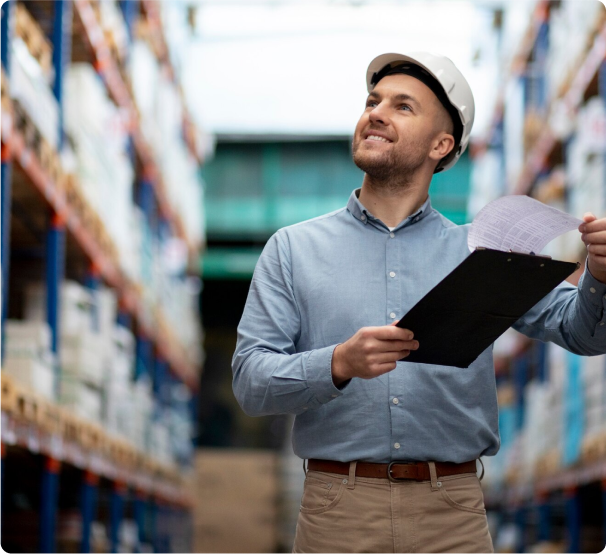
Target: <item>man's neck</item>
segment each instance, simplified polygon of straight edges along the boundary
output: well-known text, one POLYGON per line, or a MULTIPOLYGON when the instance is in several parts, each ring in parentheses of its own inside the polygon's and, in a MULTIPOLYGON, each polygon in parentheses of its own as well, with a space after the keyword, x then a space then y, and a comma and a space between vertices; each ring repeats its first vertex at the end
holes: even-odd
POLYGON ((406 218, 417 212, 426 200, 428 195, 429 183, 422 185, 409 184, 404 188, 391 188, 380 186, 373 186, 372 180, 366 174, 365 176, 359 196, 359 200, 364 207, 375 217, 379 219, 389 227, 395 227, 406 218))

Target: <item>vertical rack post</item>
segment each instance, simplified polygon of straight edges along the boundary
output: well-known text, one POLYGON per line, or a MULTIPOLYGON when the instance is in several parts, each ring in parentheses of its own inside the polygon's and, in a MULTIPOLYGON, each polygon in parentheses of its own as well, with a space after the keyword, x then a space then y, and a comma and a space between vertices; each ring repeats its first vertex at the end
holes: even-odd
POLYGON ((99 476, 88 470, 83 471, 83 477, 81 493, 82 532, 81 549, 81 553, 89 553, 91 549, 90 538, 92 522, 96 519, 96 511, 99 476))
POLYGON ((549 501, 549 497, 547 493, 540 493, 537 495, 538 527, 538 531, 537 535, 538 541, 549 541, 551 538, 551 507, 549 501))
POLYGON ((128 311, 121 306, 118 311, 117 319, 117 323, 120 325, 125 327, 129 329, 131 328, 132 319, 128 311))
POLYGON ((150 542, 153 548, 154 552, 162 552, 158 541, 159 537, 158 524, 158 506, 156 498, 152 497, 149 502, 150 520, 150 527, 151 531, 150 542))
POLYGON ((148 338, 144 333, 139 332, 136 337, 136 356, 135 379, 136 381, 144 375, 148 375, 150 379, 153 378, 152 372, 153 354, 153 344, 150 338, 148 338))
POLYGON ((522 427, 524 419, 524 389, 528 379, 528 354, 523 351, 513 362, 515 395, 516 423, 516 430, 518 430, 522 427))
POLYGON ((603 516, 602 527, 602 542, 606 545, 606 479, 601 480, 602 502, 602 512, 603 516))
POLYGON ((122 11, 127 30, 129 35, 129 39, 132 40, 133 34, 133 26, 139 6, 139 2, 136 0, 120 0, 119 4, 122 11))
POLYGON ((53 2, 55 12, 54 16, 52 36, 53 48, 53 64, 55 76, 53 86, 53 91, 58 103, 59 109, 58 150, 60 152, 63 144, 64 135, 63 122, 64 118, 63 101, 63 79, 65 71, 71 60, 71 41, 73 2, 61 2, 53 2))
POLYGON ((98 332, 100 328, 100 323, 99 318, 100 314, 99 303, 99 295, 97 294, 101 283, 100 272, 95 263, 91 263, 90 267, 86 275, 85 284, 91 293, 93 302, 92 311, 93 331, 98 332))
POLYGON ((516 552, 526 552, 526 531, 527 511, 524 506, 518 506, 515 512, 515 520, 516 526, 518 530, 518 542, 516 546, 516 552))
POLYGON ((58 503, 58 495, 59 475, 61 462, 51 457, 45 457, 42 475, 40 513, 40 552, 45 553, 51 553, 56 552, 55 537, 56 520, 58 503))
POLYGON ((170 399, 170 389, 169 368, 168 363, 162 357, 158 356, 155 361, 154 368, 153 390, 157 400, 164 406, 166 406, 170 399))
MULTIPOLYGON (((6 447, 5 442, 1 440, 0 445, 1 460, 0 471, 0 509, 0 518, 4 510, 3 510, 5 494, 5 490, 4 486, 5 480, 5 467, 6 447)), ((1 518, 0 521, 0 529, 2 529, 4 524, 1 518)))
POLYGON ((137 490, 135 493, 133 504, 133 509, 134 519, 136 523, 137 527, 138 539, 139 546, 145 542, 145 510, 146 506, 145 497, 143 491, 137 490))
MULTIPOLYGON (((11 181, 12 175, 12 159, 9 144, 2 143, 1 150, 1 259, 2 275, 1 317, 2 351, 1 355, 3 360, 5 343, 4 339, 5 323, 8 312, 9 286, 10 240, 11 206, 12 185, 11 181)), ((7 1, 1 7, 0 38, 0 55, 6 78, 10 77, 10 46, 12 41, 14 26, 14 17, 15 1, 7 1)), ((2 137, 6 140, 10 140, 10 137, 2 137)))
POLYGON ((567 547, 566 551, 571 553, 580 552, 581 532, 581 506, 577 487, 568 487, 564 490, 565 500, 566 522, 566 531, 567 547))
MULTIPOLYGON (((65 225, 62 217, 55 213, 51 214, 49 229, 46 234, 46 283, 47 305, 47 321, 51 330, 51 343, 53 354, 58 355, 60 344, 60 322, 59 318, 60 310, 60 290, 63 279, 64 271, 65 225)), ((60 370, 59 365, 55 363, 55 389, 58 393, 60 370)))
POLYGON ((115 480, 111 495, 110 506, 110 549, 112 553, 118 552, 120 538, 119 533, 124 510, 124 499, 126 491, 126 484, 115 480))

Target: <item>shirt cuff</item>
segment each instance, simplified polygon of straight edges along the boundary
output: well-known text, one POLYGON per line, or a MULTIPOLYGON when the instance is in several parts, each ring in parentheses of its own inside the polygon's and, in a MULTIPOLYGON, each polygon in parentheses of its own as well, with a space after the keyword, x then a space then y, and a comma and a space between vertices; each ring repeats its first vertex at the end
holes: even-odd
POLYGON ((598 281, 590 272, 586 261, 585 270, 579 282, 578 287, 579 291, 588 302, 599 309, 598 314, 601 310, 600 318, 603 318, 606 311, 606 284, 598 281))
POLYGON ((308 358, 306 365, 306 371, 308 386, 313 393, 314 397, 320 404, 324 404, 342 395, 346 385, 339 389, 334 385, 331 368, 333 353, 337 345, 330 346, 313 350, 308 358))

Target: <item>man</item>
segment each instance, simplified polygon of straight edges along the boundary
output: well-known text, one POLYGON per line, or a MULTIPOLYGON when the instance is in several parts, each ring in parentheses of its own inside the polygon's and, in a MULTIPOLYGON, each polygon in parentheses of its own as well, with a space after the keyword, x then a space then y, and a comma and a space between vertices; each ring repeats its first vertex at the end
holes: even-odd
MULTIPOLYGON (((233 365, 235 394, 244 410, 251 415, 294 413, 293 445, 295 453, 309 463, 294 547, 296 552, 492 552, 476 464, 478 457, 497 453, 499 446, 496 391, 491 348, 485 351, 466 369, 398 361, 420 346, 410 330, 394 327, 395 322, 469 254, 467 243, 468 226, 456 226, 431 208, 428 191, 432 175, 455 164, 467 145, 474 115, 473 97, 465 79, 448 58, 425 53, 381 55, 371 62, 367 75, 368 101, 353 135, 353 158, 365 174, 361 189, 353 192, 346 208, 278 231, 268 242, 257 265, 241 322, 233 365)), ((580 229, 588 251, 588 262, 578 288, 562 284, 513 325, 529 337, 552 341, 582 356, 606 352, 606 221, 588 214, 580 229)))

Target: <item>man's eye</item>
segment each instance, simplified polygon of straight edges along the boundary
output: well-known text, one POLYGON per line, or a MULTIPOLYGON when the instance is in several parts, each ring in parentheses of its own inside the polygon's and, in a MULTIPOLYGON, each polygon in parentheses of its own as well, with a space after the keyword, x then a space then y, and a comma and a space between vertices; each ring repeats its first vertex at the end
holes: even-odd
POLYGON ((405 110, 412 111, 411 107, 408 105, 407 104, 403 104, 401 107, 401 109, 405 110))
POLYGON ((378 104, 377 103, 376 101, 367 101, 366 105, 367 109, 369 107, 374 107, 378 104))

